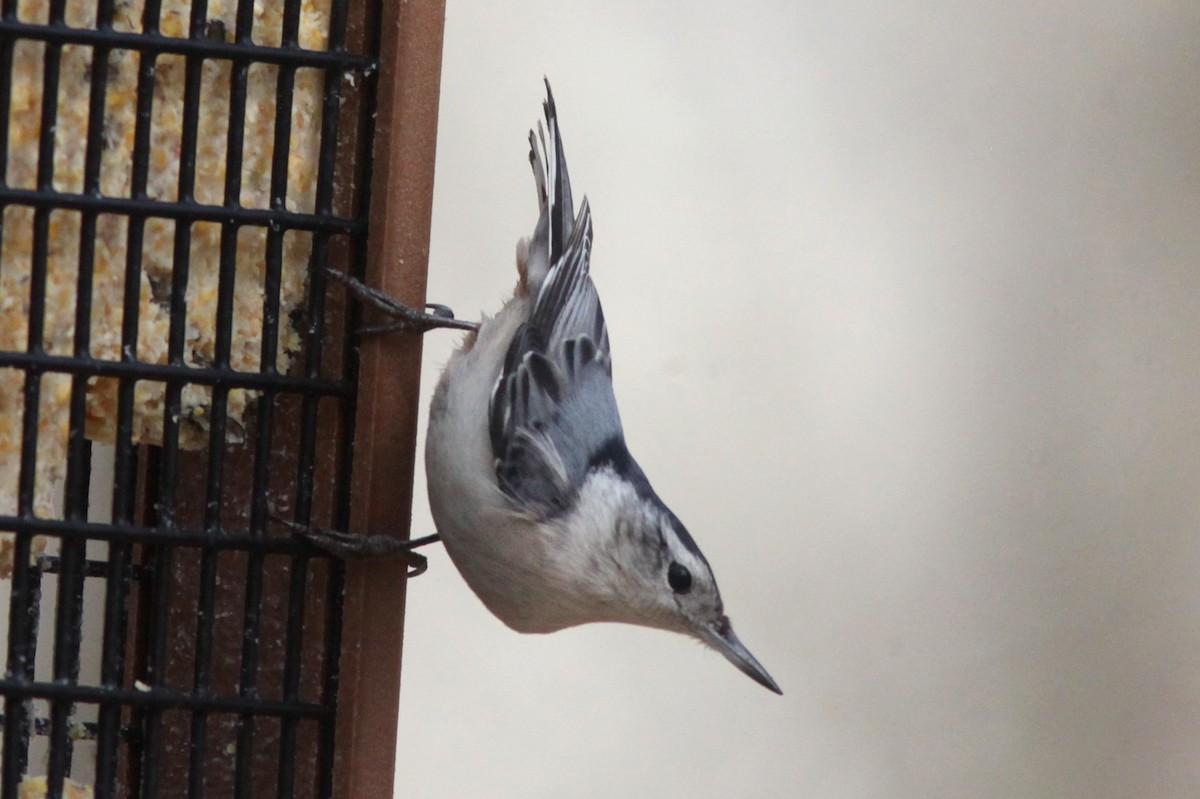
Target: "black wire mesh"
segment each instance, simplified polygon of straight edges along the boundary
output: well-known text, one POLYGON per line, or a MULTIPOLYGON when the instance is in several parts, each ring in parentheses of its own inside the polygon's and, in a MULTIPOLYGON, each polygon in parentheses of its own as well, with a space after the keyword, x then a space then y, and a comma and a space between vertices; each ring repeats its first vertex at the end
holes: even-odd
POLYGON ((300 0, 86 0, 0 0, 0 175, 0 313, 12 336, 0 345, 0 424, 13 427, 9 450, 0 440, 0 456, 15 475, 10 497, 0 496, 0 523, 9 569, 0 799, 15 799, 29 775, 44 775, 47 795, 60 797, 74 782, 94 784, 95 796, 332 796, 342 568, 271 524, 273 516, 346 528, 356 375, 354 356, 327 320, 323 264, 361 271, 366 239, 366 160, 371 138, 379 4, 300 0), (288 300, 299 252, 309 289, 288 300), (258 174, 245 163, 252 145, 269 153, 258 174), (266 201, 246 200, 253 185, 264 186, 266 201), (312 153, 297 131, 313 124, 312 153), (278 12, 278 30, 264 22, 264 8, 278 12), (213 103, 224 108, 224 124, 212 120, 213 103), (261 85, 274 86, 267 101, 254 93, 261 85), (257 299, 247 322, 245 294, 257 299))

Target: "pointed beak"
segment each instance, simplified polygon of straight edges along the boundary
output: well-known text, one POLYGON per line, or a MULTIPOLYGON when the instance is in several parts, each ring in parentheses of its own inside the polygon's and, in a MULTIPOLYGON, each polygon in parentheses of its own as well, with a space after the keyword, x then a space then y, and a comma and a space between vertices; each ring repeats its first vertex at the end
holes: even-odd
POLYGON ((741 642, 734 633, 727 617, 722 617, 719 621, 702 628, 702 638, 706 643, 719 652, 742 672, 761 685, 777 694, 782 695, 782 691, 764 668, 741 642))

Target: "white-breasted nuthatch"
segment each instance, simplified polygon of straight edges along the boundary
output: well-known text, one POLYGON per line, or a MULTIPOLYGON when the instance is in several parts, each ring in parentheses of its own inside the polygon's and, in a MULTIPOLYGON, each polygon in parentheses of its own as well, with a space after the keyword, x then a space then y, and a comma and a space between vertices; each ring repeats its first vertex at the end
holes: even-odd
POLYGON ((443 310, 429 315, 405 308, 352 280, 344 279, 355 292, 398 319, 391 329, 427 330, 438 326, 471 330, 445 367, 432 399, 426 448, 429 499, 438 534, 466 582, 494 614, 517 632, 544 633, 589 622, 623 622, 689 634, 715 649, 756 682, 779 694, 779 687, 732 631, 710 565, 678 517, 661 501, 626 445, 612 385, 609 341, 597 291, 589 275, 593 220, 586 197, 576 216, 553 96, 546 82, 545 121, 528 139, 541 212, 532 237, 518 245, 518 281, 514 295, 495 316, 476 324, 455 320, 443 310))

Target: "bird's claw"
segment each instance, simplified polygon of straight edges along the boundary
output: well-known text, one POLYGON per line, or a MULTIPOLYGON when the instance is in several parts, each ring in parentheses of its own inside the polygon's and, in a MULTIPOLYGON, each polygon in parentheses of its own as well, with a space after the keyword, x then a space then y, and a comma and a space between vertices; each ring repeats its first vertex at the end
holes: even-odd
POLYGON ((422 334, 436 328, 448 328, 473 331, 478 329, 478 323, 457 320, 448 306, 433 303, 424 305, 433 312, 428 313, 411 307, 347 274, 327 267, 323 271, 334 280, 342 284, 359 300, 375 308, 393 321, 385 324, 360 327, 357 332, 361 335, 396 332, 408 332, 422 334))
POLYGON ((413 540, 402 539, 386 535, 361 535, 309 526, 272 516, 272 520, 288 528, 293 536, 328 554, 343 560, 358 560, 372 558, 402 558, 409 567, 407 577, 416 577, 428 569, 427 559, 413 549, 438 539, 437 534, 413 540))

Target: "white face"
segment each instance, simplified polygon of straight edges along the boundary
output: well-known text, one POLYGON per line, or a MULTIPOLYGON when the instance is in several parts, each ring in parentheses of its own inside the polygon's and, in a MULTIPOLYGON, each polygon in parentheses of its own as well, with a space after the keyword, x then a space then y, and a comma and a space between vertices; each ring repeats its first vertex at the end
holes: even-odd
POLYGON ((743 672, 772 691, 779 692, 777 685, 735 636, 725 613, 712 571, 681 522, 657 497, 637 489, 607 468, 594 472, 581 487, 573 512, 552 525, 554 541, 547 549, 559 588, 558 606, 572 618, 569 624, 603 621, 623 622, 683 633, 697 638, 718 651, 743 672))
POLYGON ((722 604, 712 571, 681 523, 657 498, 643 495, 608 469, 596 471, 582 486, 574 511, 557 525, 561 542, 571 544, 559 550, 559 567, 572 591, 580 592, 604 620, 624 622, 698 635, 700 626, 717 622, 722 615, 722 604))

